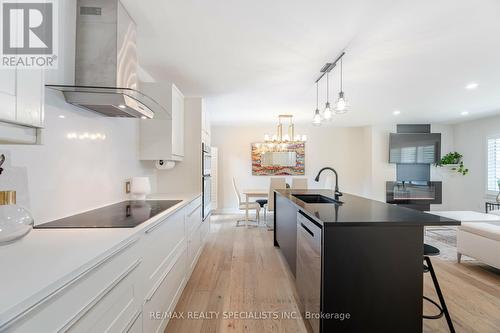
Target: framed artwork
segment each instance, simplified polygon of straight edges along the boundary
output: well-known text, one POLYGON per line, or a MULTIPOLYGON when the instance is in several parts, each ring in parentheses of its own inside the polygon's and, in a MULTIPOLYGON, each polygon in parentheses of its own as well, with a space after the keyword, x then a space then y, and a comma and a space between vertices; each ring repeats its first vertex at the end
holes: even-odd
POLYGON ((278 144, 274 143, 263 143, 259 142, 251 144, 252 171, 252 175, 259 176, 266 176, 305 175, 305 142, 300 142, 282 143, 278 144))

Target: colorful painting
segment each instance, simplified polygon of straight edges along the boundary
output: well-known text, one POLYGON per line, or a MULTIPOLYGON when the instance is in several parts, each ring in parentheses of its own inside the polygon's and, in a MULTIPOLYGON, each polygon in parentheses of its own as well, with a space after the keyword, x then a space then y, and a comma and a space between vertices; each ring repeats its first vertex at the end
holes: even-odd
POLYGON ((294 142, 292 143, 277 144, 273 143, 252 143, 251 147, 252 169, 252 175, 259 176, 268 176, 305 175, 305 142, 294 142), (279 157, 273 160, 278 161, 283 160, 282 156, 292 156, 296 159, 293 164, 287 162, 283 164, 278 164, 281 162, 275 162, 276 164, 268 161, 272 159, 266 158, 267 165, 263 163, 264 155, 274 152, 278 153, 279 157), (284 153, 294 153, 292 154, 282 154, 284 153))

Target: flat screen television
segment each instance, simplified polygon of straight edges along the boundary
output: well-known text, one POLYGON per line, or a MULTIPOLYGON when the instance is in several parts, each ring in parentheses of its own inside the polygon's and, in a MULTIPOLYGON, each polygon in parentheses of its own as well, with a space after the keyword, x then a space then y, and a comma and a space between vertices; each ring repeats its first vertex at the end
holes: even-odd
POLYGON ((440 159, 441 141, 441 133, 391 133, 389 143, 389 163, 406 164, 431 164, 435 163, 440 159))

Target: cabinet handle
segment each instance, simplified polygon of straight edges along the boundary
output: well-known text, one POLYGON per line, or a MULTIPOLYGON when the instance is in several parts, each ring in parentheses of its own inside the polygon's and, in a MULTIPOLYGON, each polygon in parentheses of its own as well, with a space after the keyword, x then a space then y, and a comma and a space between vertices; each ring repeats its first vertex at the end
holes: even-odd
POLYGON ((168 218, 166 218, 162 220, 155 224, 145 231, 146 234, 148 234, 155 230, 163 224, 168 218))
POLYGON ((135 323, 137 319, 138 319, 142 312, 142 309, 138 309, 135 313, 131 318, 128 323, 125 327, 123 331, 121 332, 125 333, 128 333, 132 327, 135 323))
POLYGON ((200 203, 196 208, 192 209, 194 210, 192 211, 188 214, 188 218, 189 217, 195 213, 198 209, 199 207, 200 209, 201 205, 200 203))

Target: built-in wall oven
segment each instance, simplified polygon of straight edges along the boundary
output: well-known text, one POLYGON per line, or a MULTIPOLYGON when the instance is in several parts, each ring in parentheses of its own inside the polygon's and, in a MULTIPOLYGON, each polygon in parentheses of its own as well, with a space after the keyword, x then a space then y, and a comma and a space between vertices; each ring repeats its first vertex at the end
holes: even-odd
POLYGON ((202 142, 202 189, 203 193, 202 197, 203 211, 203 221, 210 215, 211 209, 211 180, 212 182, 211 175, 211 154, 210 147, 206 144, 202 142))

